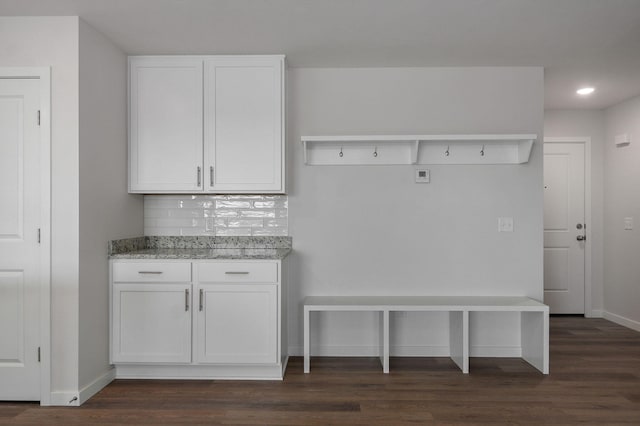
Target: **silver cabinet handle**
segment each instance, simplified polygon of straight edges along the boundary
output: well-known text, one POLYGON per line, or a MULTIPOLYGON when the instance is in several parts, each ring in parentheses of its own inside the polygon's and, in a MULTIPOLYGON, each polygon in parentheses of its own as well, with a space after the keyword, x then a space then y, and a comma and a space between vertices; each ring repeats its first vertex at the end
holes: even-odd
POLYGON ((197 187, 200 187, 201 185, 201 168, 199 165, 197 168, 197 187))
POLYGON ((199 311, 203 311, 203 289, 200 289, 199 292, 199 311))
POLYGON ((189 311, 189 289, 185 289, 185 311, 189 311))
POLYGON ((150 275, 148 274, 158 275, 164 273, 161 271, 138 271, 139 274, 145 274, 150 275))
POLYGON ((230 275, 245 275, 249 274, 249 272, 243 271, 228 271, 224 273, 230 275))
POLYGON ((214 185, 214 167, 212 166, 210 166, 210 186, 213 187, 214 185))

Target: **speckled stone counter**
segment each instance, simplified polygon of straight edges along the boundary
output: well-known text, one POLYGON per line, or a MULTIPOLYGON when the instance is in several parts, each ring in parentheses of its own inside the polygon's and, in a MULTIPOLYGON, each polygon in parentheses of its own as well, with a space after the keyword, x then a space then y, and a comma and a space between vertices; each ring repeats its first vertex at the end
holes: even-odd
POLYGON ((212 237, 208 236, 196 237, 167 237, 147 236, 110 241, 108 251, 110 259, 283 259, 292 251, 292 237, 212 237))

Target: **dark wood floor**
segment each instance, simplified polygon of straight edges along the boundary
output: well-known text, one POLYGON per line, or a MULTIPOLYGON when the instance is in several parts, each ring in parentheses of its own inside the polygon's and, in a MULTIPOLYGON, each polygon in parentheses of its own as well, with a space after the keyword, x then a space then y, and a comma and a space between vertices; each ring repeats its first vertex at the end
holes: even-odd
POLYGON ((79 408, 43 407, 30 403, 0 403, 0 424, 27 425, 154 424, 310 425, 491 424, 640 424, 640 334, 602 319, 588 319, 577 317, 551 317, 551 374, 546 377, 520 359, 471 359, 470 374, 464 376, 448 358, 392 358, 390 375, 382 375, 377 358, 316 358, 312 360, 312 374, 303 375, 301 358, 292 358, 284 382, 206 381, 161 381, 117 380, 79 408))

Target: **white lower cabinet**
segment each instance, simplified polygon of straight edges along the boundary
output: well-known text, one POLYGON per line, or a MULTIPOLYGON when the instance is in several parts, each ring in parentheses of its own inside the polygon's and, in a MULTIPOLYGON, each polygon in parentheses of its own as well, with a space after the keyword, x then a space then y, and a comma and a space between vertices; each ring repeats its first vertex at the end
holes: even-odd
POLYGON ((186 363, 191 362, 191 284, 114 284, 113 289, 113 342, 112 363, 122 362, 186 363))
POLYGON ((286 343, 281 311, 283 306, 283 261, 277 260, 233 261, 201 260, 186 262, 155 260, 142 261, 138 260, 111 260, 111 362, 116 365, 116 377, 161 378, 282 378, 286 364, 286 343))
POLYGON ((199 291, 200 305, 196 323, 196 363, 250 363, 257 364, 277 362, 277 325, 278 299, 277 284, 224 284, 222 285, 201 285, 199 291))

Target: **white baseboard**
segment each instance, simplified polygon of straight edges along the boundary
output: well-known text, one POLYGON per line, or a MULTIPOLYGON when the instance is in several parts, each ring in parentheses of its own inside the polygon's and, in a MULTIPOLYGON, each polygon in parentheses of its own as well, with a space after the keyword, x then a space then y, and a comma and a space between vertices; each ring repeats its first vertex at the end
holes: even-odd
MULTIPOLYGON (((310 349, 313 356, 325 356, 348 357, 372 357, 380 355, 380 346, 335 346, 312 346, 310 349)), ((303 346, 289 346, 289 356, 304 356, 303 346)))
POLYGON ((105 387, 115 379, 116 375, 116 371, 113 367, 80 390, 77 405, 81 405, 105 387))
MULTIPOLYGON (((375 357, 380 356, 380 348, 377 346, 311 346, 311 352, 312 356, 351 357, 375 357)), ((407 357, 450 357, 450 350, 448 346, 390 346, 390 356, 407 357)), ((470 356, 475 357, 513 357, 517 358, 522 356, 522 351, 520 346, 472 346, 470 349, 470 356)), ((289 352, 290 356, 303 356, 303 346, 289 346, 289 352)))
POLYGON ((78 396, 78 392, 68 391, 63 391, 61 392, 51 392, 50 403, 51 406, 78 406, 80 405, 78 396))
POLYGON ((108 384, 116 378, 116 372, 114 368, 112 368, 84 387, 77 392, 71 391, 55 392, 51 392, 50 401, 49 400, 51 406, 80 406, 98 392, 108 385, 108 384))
POLYGON ((281 364, 213 365, 170 365, 118 364, 116 367, 116 378, 121 379, 165 379, 169 380, 178 379, 201 380, 283 380, 285 366, 281 364))
POLYGON ((403 357, 450 357, 450 348, 447 346, 390 346, 390 356, 403 357))
POLYGON ((625 317, 605 311, 603 313, 603 317, 608 320, 636 331, 640 331, 640 322, 625 317))
POLYGON ((522 357, 522 350, 520 346, 470 346, 470 357, 484 357, 507 358, 518 358, 522 357))

